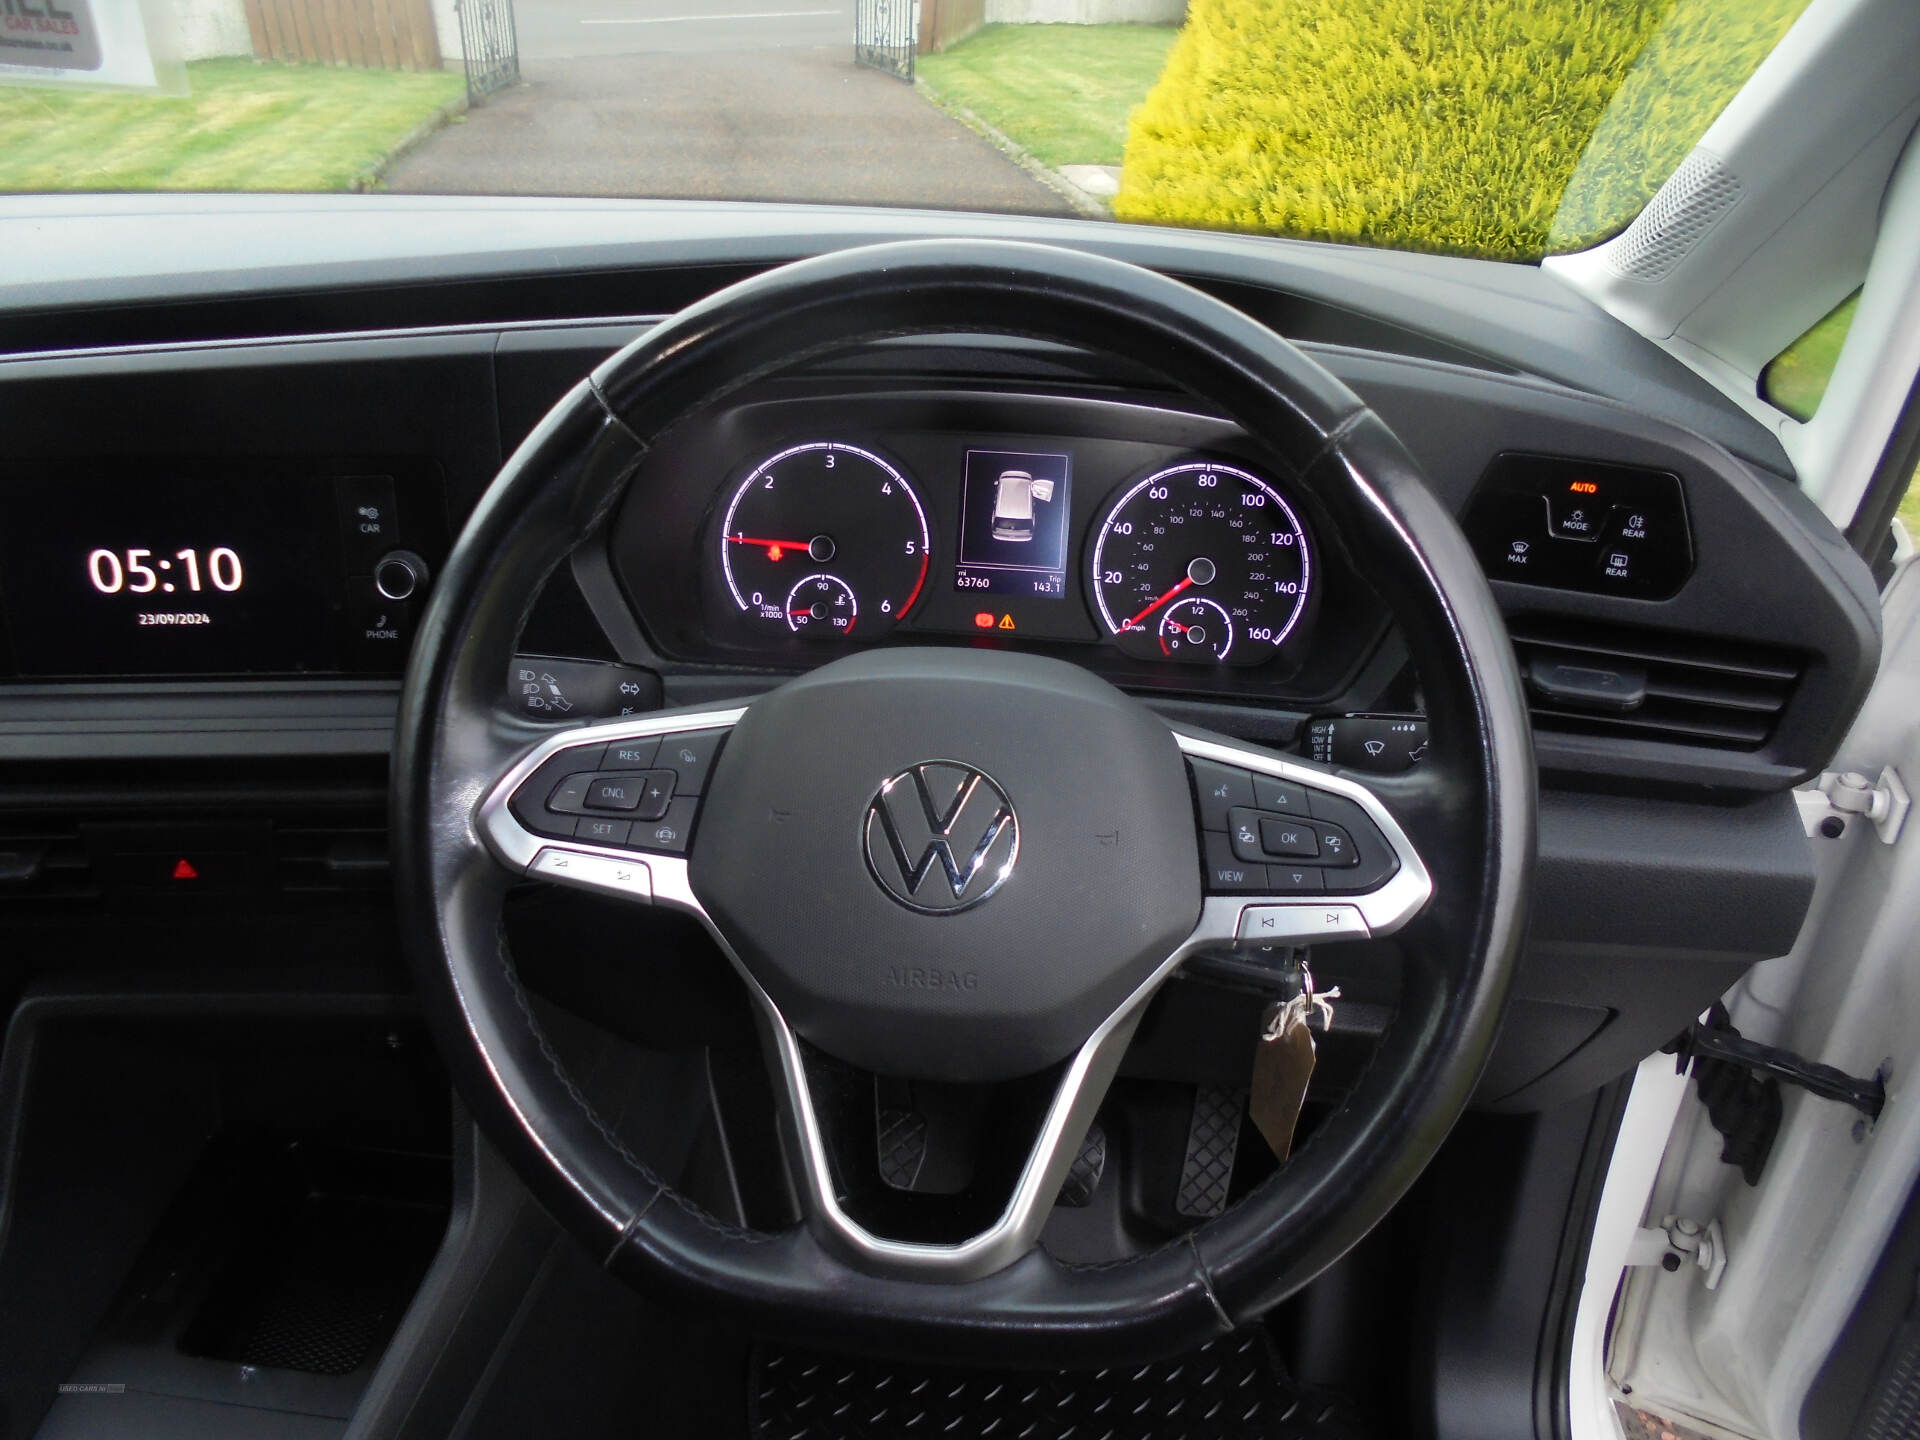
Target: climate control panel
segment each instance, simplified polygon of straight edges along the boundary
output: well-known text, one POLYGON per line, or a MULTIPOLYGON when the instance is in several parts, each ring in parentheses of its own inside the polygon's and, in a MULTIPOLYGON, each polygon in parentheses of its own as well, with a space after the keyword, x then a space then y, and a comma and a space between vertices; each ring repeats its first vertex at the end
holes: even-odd
POLYGON ((1681 481, 1673 473, 1533 455, 1503 454, 1489 467, 1468 509, 1464 526, 1489 579, 1642 599, 1666 599, 1677 592, 1693 570, 1693 551, 1681 481))

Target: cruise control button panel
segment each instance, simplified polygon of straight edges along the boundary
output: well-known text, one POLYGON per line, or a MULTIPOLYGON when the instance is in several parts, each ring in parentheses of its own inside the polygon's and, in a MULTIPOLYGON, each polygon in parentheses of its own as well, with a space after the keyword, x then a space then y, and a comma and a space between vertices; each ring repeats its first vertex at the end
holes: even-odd
POLYGON ((1386 883, 1399 869, 1399 859, 1384 836, 1358 803, 1330 792, 1256 774, 1209 760, 1189 761, 1201 823, 1205 889, 1212 894, 1314 895, 1367 893, 1386 883), (1286 803, 1292 813, 1238 802, 1247 797, 1286 803))
POLYGON ((608 742, 583 740, 550 756, 514 790, 507 803, 519 825, 536 835, 604 847, 684 855, 690 845, 698 813, 699 797, 726 731, 715 729, 608 742))

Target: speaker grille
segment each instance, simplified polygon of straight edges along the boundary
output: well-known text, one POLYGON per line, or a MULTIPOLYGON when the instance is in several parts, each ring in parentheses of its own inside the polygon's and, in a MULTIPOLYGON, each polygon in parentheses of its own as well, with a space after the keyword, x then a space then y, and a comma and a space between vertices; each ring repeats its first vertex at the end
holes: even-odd
POLYGON ((1683 162, 1629 227, 1605 248, 1607 266, 1625 278, 1650 283, 1664 279, 1705 234, 1740 198, 1743 188, 1740 181, 1714 155, 1697 149, 1683 162))

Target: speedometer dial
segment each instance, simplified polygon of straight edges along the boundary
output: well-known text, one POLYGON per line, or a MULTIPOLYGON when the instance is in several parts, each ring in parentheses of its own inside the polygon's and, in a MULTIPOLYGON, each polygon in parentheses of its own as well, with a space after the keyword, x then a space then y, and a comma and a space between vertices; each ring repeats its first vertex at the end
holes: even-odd
POLYGON ((1243 468, 1195 460, 1160 470, 1129 487, 1111 508, 1098 530, 1092 552, 1092 591, 1100 618, 1119 646, 1133 654, 1188 663, 1254 665, 1271 658, 1298 623, 1308 601, 1312 576, 1308 539, 1294 511, 1270 483, 1243 468))
POLYGON ((796 445, 768 457, 750 472, 731 495, 721 526, 719 559, 731 598, 753 624, 814 639, 871 638, 885 632, 911 609, 923 589, 928 569, 929 532, 923 504, 902 473, 878 455, 850 444, 822 441, 796 445))

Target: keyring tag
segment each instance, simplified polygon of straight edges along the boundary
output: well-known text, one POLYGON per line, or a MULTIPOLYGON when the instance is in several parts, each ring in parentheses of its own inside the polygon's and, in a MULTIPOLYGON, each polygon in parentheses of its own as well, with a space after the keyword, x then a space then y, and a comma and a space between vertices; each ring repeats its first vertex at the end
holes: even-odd
POLYGON ((1261 1036, 1256 1046, 1249 1101, 1249 1114, 1278 1159, 1283 1161, 1288 1157, 1316 1061, 1316 1047, 1309 1024, 1311 1016, 1318 1015, 1324 1028, 1331 1026, 1332 1000, 1340 995, 1338 987, 1319 995, 1314 991, 1310 972, 1302 965, 1302 992, 1288 1001, 1272 1003, 1263 1014, 1261 1036))

